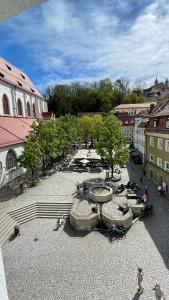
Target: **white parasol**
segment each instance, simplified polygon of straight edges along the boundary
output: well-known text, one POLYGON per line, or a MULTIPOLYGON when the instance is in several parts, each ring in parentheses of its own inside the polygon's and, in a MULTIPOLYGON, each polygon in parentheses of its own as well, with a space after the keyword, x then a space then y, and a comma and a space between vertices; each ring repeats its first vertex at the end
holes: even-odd
POLYGON ((79 161, 83 164, 86 164, 90 161, 86 159, 83 159, 79 161))

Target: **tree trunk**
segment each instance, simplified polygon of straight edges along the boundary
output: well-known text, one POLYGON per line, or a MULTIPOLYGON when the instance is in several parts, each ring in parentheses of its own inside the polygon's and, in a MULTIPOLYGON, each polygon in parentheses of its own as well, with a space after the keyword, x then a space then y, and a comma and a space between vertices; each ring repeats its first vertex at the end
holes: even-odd
POLYGON ((42 165, 43 169, 43 176, 47 175, 46 174, 46 168, 45 164, 46 160, 44 158, 43 161, 43 167, 42 165))
POLYGON ((35 183, 35 169, 34 168, 30 171, 32 171, 32 184, 34 187, 35 183))
POLYGON ((93 136, 91 134, 91 147, 93 150, 93 136))
POLYGON ((114 170, 114 166, 111 166, 111 178, 113 178, 114 170))

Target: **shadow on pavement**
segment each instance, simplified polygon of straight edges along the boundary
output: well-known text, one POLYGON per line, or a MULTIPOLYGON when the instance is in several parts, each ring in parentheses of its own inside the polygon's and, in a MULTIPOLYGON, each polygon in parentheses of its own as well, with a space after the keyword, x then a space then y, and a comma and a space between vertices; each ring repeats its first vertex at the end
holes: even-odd
POLYGON ((164 263, 169 270, 169 197, 167 196, 160 196, 157 190, 157 186, 150 180, 147 177, 143 176, 143 170, 141 166, 137 166, 130 162, 127 167, 129 176, 131 180, 133 180, 139 185, 141 185, 140 178, 142 174, 143 178, 142 187, 143 190, 145 185, 149 186, 148 187, 148 191, 149 195, 150 203, 152 203, 154 208, 153 213, 149 216, 147 216, 142 219, 142 222, 144 222, 145 227, 150 235, 154 243, 163 259, 164 263))
POLYGON ((67 220, 63 229, 64 232, 70 237, 83 237, 89 234, 91 232, 87 231, 76 231, 71 225, 69 220, 67 220))
POLYGON ((132 299, 132 300, 136 300, 140 299, 140 297, 143 293, 144 292, 137 291, 133 298, 132 299))

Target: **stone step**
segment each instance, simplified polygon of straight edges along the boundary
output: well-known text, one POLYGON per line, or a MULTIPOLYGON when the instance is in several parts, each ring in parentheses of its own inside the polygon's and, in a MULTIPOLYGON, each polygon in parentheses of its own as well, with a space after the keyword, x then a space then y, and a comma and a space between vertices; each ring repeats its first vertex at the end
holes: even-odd
POLYGON ((4 236, 8 230, 10 228, 14 229, 14 226, 17 224, 16 221, 11 221, 10 223, 6 224, 6 225, 0 232, 0 238, 4 236))
POLYGON ((54 214, 58 215, 59 214, 60 215, 69 214, 70 212, 69 208, 68 210, 59 210, 61 211, 55 210, 50 210, 46 209, 44 210, 37 210, 36 212, 38 217, 39 214, 54 214))
POLYGON ((0 216, 0 245, 3 245, 8 238, 10 237, 13 232, 14 226, 17 224, 22 224, 28 221, 32 220, 36 218, 46 218, 55 219, 62 218, 64 215, 65 220, 69 218, 69 213, 72 206, 72 203, 52 203, 36 202, 38 203, 33 203, 29 205, 24 206, 20 208, 15 209, 7 213, 0 216))
POLYGON ((37 215, 36 216, 36 212, 34 213, 27 214, 23 216, 21 215, 16 217, 15 220, 18 224, 23 224, 23 223, 28 221, 29 220, 35 219, 37 215))
MULTIPOLYGON (((62 218, 63 216, 63 215, 56 215, 58 216, 53 215, 49 215, 45 214, 47 215, 38 215, 38 218, 44 218, 55 219, 62 218)), ((64 214, 64 219, 69 219, 69 215, 65 215, 64 214)))
POLYGON ((16 223, 14 219, 8 216, 6 217, 8 218, 6 218, 4 223, 0 226, 0 235, 1 233, 4 229, 5 228, 9 225, 8 224, 12 223, 10 222, 15 222, 16 223), (10 219, 9 220, 9 218, 10 218, 10 219))
POLYGON ((31 215, 29 216, 28 216, 22 219, 23 218, 21 218, 17 220, 17 223, 20 225, 27 222, 32 220, 35 219, 36 219, 36 215, 31 215))
POLYGON ((0 245, 2 246, 8 238, 12 235, 14 227, 16 224, 16 222, 12 223, 14 222, 12 222, 8 224, 5 229, 2 233, 2 236, 0 233, 0 245))
POLYGON ((17 212, 13 212, 9 213, 10 216, 15 219, 20 216, 26 216, 27 215, 36 213, 37 209, 36 211, 36 207, 34 208, 35 207, 28 209, 27 209, 20 211, 18 210, 17 212))
POLYGON ((71 204, 64 204, 66 205, 58 204, 48 204, 50 205, 46 204, 41 204, 37 203, 36 206, 37 207, 46 207, 47 206, 53 208, 51 207, 59 208, 63 208, 70 207, 73 205, 71 204))
POLYGON ((0 229, 2 227, 5 222, 6 224, 6 220, 7 221, 9 216, 7 215, 9 214, 3 214, 2 216, 1 214, 0 221, 0 229))
POLYGON ((46 206, 45 207, 31 208, 26 208, 26 209, 21 211, 17 210, 16 212, 10 212, 9 215, 16 220, 21 217, 23 218, 29 215, 35 214, 40 212, 47 213, 57 214, 60 213, 62 214, 66 213, 70 211, 70 208, 62 208, 56 209, 58 208, 53 208, 46 206))
POLYGON ((27 209, 36 208, 36 203, 31 203, 33 204, 28 205, 15 209, 8 212, 8 214, 11 214, 16 212, 17 214, 18 211, 22 211, 27 209))

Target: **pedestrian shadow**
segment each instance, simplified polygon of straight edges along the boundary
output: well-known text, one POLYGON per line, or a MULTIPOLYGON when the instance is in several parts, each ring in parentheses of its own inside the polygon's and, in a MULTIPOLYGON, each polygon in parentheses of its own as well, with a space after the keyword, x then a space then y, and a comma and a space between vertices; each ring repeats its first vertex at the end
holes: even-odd
POLYGON ((10 236, 9 241, 9 242, 14 241, 19 235, 20 237, 20 234, 16 235, 14 233, 10 236))
POLYGON ((133 298, 132 299, 132 300, 136 300, 140 299, 140 297, 143 293, 144 292, 137 291, 133 298))

